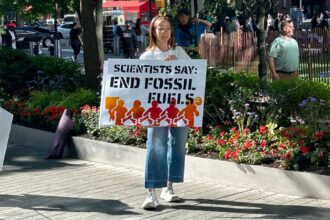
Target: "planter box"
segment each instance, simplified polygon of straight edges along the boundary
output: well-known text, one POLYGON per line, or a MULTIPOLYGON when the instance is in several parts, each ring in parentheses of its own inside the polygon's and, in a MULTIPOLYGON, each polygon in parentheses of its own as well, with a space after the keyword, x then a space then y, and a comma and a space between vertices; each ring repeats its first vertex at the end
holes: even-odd
MULTIPOLYGON (((292 195, 330 200, 330 176, 320 175, 309 173, 283 170, 255 165, 237 164, 231 162, 187 156, 185 171, 187 177, 202 181, 206 181, 258 190, 287 194, 292 195)), ((109 143, 77 137, 72 137, 67 146, 65 152, 65 156, 103 163, 121 166, 140 170, 144 169, 145 150, 133 147, 109 143)), ((38 130, 15 125, 13 125, 10 136, 10 143, 27 146, 44 150, 46 154, 48 148, 52 143, 53 133, 38 130)))

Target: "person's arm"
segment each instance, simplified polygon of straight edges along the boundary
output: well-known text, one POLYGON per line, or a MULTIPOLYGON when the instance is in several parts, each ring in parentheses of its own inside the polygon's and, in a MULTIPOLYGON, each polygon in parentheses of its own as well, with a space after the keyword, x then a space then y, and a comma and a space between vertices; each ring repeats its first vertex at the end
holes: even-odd
POLYGON ((212 25, 212 23, 206 20, 198 18, 197 17, 195 21, 198 23, 200 23, 204 25, 206 29, 210 29, 212 25))
POLYGON ((79 33, 78 38, 80 42, 81 46, 83 46, 83 42, 81 37, 79 33))
POLYGON ((279 76, 277 72, 276 71, 275 66, 274 57, 270 56, 268 56, 268 62, 270 71, 273 78, 273 79, 278 80, 279 78, 279 76))

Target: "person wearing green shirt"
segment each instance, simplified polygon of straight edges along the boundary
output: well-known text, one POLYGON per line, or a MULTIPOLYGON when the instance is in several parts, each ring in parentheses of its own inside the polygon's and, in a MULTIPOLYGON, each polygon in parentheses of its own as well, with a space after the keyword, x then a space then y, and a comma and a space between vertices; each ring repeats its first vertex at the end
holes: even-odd
POLYGON ((268 56, 268 62, 271 74, 274 80, 283 79, 298 78, 299 74, 298 75, 299 53, 299 49, 298 44, 296 40, 292 38, 294 31, 294 25, 292 20, 286 20, 281 23, 281 35, 275 39, 272 43, 268 56))

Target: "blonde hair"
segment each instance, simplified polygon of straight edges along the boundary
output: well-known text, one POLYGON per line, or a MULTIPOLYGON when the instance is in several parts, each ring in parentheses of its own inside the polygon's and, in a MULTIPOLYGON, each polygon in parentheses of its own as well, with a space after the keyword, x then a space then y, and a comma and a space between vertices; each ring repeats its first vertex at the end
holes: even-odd
POLYGON ((176 42, 174 37, 174 33, 173 26, 171 20, 168 16, 157 15, 152 19, 150 23, 149 34, 149 44, 147 48, 149 50, 155 49, 155 48, 157 45, 157 39, 154 33, 156 29, 155 24, 158 21, 166 20, 170 23, 171 29, 171 35, 169 40, 168 43, 171 49, 175 49, 176 45, 176 42))

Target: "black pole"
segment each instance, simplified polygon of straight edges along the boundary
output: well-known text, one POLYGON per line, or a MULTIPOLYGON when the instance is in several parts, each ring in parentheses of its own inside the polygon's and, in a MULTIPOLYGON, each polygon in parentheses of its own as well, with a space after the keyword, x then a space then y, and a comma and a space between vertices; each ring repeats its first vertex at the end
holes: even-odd
POLYGON ((153 20, 152 19, 152 0, 149 0, 149 10, 150 8, 149 17, 149 21, 153 20))
POLYGON ((55 1, 54 2, 55 11, 54 14, 54 27, 55 37, 54 35, 55 42, 58 38, 57 33, 57 5, 55 1))
MULTIPOLYGON (((198 32, 197 34, 198 30, 198 24, 199 23, 195 24, 195 37, 194 35, 195 39, 195 45, 197 48, 198 44, 198 32)), ((198 4, 197 0, 194 0, 194 18, 197 17, 198 4)))

